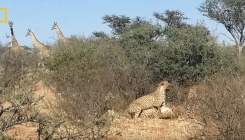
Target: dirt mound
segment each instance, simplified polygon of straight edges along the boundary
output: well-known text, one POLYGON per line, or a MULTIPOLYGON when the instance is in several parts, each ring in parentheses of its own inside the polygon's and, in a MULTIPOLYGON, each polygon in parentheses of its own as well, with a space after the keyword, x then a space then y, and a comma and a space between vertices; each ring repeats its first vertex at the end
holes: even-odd
POLYGON ((28 139, 37 140, 38 136, 37 131, 38 125, 37 123, 29 122, 28 123, 24 123, 19 125, 16 125, 10 128, 6 133, 7 135, 12 136, 13 136, 15 140, 21 140, 28 139))
POLYGON ((53 87, 49 87, 42 81, 40 81, 33 85, 35 94, 34 93, 34 98, 42 97, 43 96, 42 100, 39 102, 38 103, 36 107, 37 107, 40 112, 41 113, 45 113, 47 115, 52 115, 58 106, 58 102, 59 98, 57 94, 55 93, 55 89, 51 88, 53 87))

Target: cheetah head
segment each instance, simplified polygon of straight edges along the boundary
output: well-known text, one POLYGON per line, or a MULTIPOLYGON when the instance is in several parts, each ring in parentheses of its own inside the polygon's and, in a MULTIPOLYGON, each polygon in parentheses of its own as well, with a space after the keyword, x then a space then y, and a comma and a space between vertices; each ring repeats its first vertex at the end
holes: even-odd
POLYGON ((160 82, 158 86, 165 88, 163 89, 168 89, 170 85, 171 84, 167 81, 163 81, 161 82, 160 82))

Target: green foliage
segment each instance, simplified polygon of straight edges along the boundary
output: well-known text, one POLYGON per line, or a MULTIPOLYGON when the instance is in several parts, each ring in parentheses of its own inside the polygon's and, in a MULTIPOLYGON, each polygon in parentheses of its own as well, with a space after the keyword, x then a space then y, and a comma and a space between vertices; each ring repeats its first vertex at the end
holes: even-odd
POLYGON ((68 43, 61 46, 59 47, 61 48, 55 48, 51 57, 46 60, 45 65, 46 65, 48 69, 53 70, 63 69, 64 70, 72 70, 72 68, 78 67, 79 69, 84 70, 90 69, 90 68, 95 66, 96 65, 92 53, 93 53, 92 50, 95 46, 88 46, 88 45, 83 43, 81 40, 77 39, 74 39, 68 43))
POLYGON ((123 16, 105 16, 109 24, 113 31, 120 29, 120 34, 118 31, 120 45, 130 63, 136 67, 145 71, 149 77, 154 77, 152 81, 158 81, 165 79, 173 80, 183 84, 184 83, 190 84, 220 71, 225 71, 234 74, 234 70, 239 70, 238 66, 235 62, 235 57, 225 49, 219 48, 215 37, 211 35, 209 30, 203 24, 191 25, 186 23, 185 20, 188 19, 182 12, 166 10, 164 13, 154 13, 155 18, 164 22, 163 26, 158 24, 156 25, 151 22, 139 17, 133 19, 123 16), (162 38, 161 42, 159 38, 162 38))
POLYGON ((131 19, 129 17, 122 15, 118 16, 114 15, 105 15, 102 19, 105 21, 103 23, 105 24, 106 23, 110 24, 108 25, 111 29, 112 28, 114 36, 115 35, 121 35, 119 34, 123 33, 125 27, 129 26, 127 25, 131 23, 131 19))
POLYGON ((182 25, 186 25, 187 24, 183 21, 189 18, 185 17, 184 18, 184 13, 183 13, 180 11, 176 10, 175 12, 175 10, 169 11, 171 10, 167 10, 163 13, 156 13, 158 12, 153 13, 153 16, 157 19, 164 22, 164 24, 165 22, 167 26, 172 26, 179 27, 177 28, 184 26, 182 25))
MULTIPOLYGON (((114 15, 110 16, 106 15, 106 16, 102 18, 105 20, 105 23, 109 23, 109 25, 112 29, 112 31, 114 35, 118 35, 117 38, 120 43, 120 47, 121 47, 123 52, 126 56, 126 60, 124 61, 130 61, 130 62, 132 66, 133 64, 136 69, 144 69, 148 62, 149 57, 150 58, 155 47, 155 40, 162 34, 162 30, 158 27, 160 26, 155 25, 150 21, 143 19, 145 18, 138 17, 138 16, 132 19, 128 17, 124 16, 118 16, 114 15)), ((150 74, 147 75, 150 76, 150 74)))
POLYGON ((129 31, 122 34, 120 38, 121 46, 127 57, 132 61, 138 64, 146 64, 147 62, 149 57, 151 57, 155 47, 155 39, 161 34, 160 29, 155 25, 150 24, 152 23, 143 23, 137 26, 132 25, 132 26, 129 31))
POLYGON ((202 25, 196 25, 194 26, 186 26, 183 28, 168 27, 168 30, 166 30, 167 42, 161 46, 155 55, 151 60, 149 67, 153 71, 155 80, 159 80, 165 78, 176 81, 182 84, 191 84, 194 82, 202 79, 224 69, 227 69, 235 61, 228 53, 224 52, 221 48, 217 47, 217 45, 214 38, 210 35, 208 30, 202 25))

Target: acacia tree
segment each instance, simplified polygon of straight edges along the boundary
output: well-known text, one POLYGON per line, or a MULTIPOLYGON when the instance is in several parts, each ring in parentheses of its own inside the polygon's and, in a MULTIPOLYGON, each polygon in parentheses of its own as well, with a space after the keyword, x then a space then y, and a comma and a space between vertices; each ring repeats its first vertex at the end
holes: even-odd
POLYGON ((119 35, 123 33, 124 29, 125 28, 131 23, 131 19, 128 17, 124 15, 122 15, 118 16, 113 14, 114 15, 105 15, 102 19, 104 20, 103 24, 108 24, 109 27, 112 28, 112 33, 115 35, 119 35))
POLYGON ((244 32, 245 26, 245 1, 239 0, 206 0, 206 1, 202 3, 198 9, 199 11, 203 13, 203 15, 217 22, 222 24, 231 35, 233 39, 232 39, 236 44, 238 48, 238 55, 240 58, 245 40, 245 36, 244 32))
POLYGON ((175 26, 179 28, 187 24, 184 21, 188 19, 189 18, 185 17, 183 12, 176 10, 167 10, 163 13, 160 13, 154 12, 153 15, 155 18, 163 22, 168 26, 175 26))

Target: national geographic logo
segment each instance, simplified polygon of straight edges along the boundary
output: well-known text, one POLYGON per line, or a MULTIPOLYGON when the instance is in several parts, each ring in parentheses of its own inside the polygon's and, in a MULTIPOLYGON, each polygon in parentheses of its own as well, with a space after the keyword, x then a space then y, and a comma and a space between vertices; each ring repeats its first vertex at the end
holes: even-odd
POLYGON ((0 16, 0 22, 7 22, 8 21, 8 9, 7 8, 0 7, 0 13, 2 13, 3 12, 4 14, 3 14, 3 17, 2 16, 0 16), (2 19, 3 18, 3 19, 2 19))

